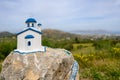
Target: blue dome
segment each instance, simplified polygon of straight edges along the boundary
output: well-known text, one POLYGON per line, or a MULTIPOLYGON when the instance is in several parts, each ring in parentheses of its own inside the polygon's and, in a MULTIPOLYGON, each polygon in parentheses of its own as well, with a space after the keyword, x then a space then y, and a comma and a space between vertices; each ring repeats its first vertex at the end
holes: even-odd
POLYGON ((38 26, 39 26, 43 25, 39 23, 38 26))
POLYGON ((38 22, 33 18, 29 18, 24 22, 26 23, 30 23, 30 22, 34 23, 38 22))

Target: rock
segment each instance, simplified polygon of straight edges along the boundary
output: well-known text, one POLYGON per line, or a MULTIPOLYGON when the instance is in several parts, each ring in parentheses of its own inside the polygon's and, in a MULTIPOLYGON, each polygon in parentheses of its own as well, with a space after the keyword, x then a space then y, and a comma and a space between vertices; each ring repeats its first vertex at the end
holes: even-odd
POLYGON ((58 49, 46 48, 46 52, 36 52, 25 54, 24 53, 22 54, 18 52, 14 52, 14 51, 9 54, 4 61, 2 65, 2 70, 0 76, 0 80, 79 80, 79 79, 78 76, 78 65, 76 61, 74 59, 72 55, 69 51, 62 49, 58 49), (74 78, 69 78, 72 76, 74 78), (78 79, 74 79, 77 78, 78 78, 78 79), (76 64, 77 66, 75 66, 76 64))

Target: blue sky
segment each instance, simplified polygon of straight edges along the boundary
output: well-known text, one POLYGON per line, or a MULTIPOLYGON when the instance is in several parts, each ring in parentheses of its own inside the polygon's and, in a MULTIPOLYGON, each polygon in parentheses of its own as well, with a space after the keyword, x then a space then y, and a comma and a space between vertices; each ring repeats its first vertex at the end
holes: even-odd
POLYGON ((85 30, 99 30, 99 29, 111 31, 120 31, 120 0, 0 0, 0 31, 5 31, 16 32, 26 27, 25 23, 24 23, 27 18, 32 17, 34 18, 43 25, 42 27, 43 29, 48 28, 57 29, 66 31, 85 30))

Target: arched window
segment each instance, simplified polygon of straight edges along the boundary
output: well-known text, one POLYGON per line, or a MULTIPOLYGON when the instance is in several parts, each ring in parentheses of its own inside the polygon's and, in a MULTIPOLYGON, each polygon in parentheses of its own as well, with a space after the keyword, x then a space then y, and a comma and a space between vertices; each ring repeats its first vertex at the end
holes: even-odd
POLYGON ((29 40, 27 44, 29 45, 27 46, 31 46, 31 42, 29 40))
POLYGON ((34 27, 34 23, 32 23, 32 27, 34 27))

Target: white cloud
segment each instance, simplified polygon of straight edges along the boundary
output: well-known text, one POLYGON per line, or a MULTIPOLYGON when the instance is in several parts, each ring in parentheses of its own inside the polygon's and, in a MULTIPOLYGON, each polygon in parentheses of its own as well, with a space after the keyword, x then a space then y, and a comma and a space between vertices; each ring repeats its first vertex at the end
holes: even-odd
MULTIPOLYGON (((109 23, 112 24, 111 29, 116 29, 112 27, 115 25, 119 26, 118 21, 120 21, 120 15, 119 17, 120 11, 120 0, 2 0, 0 4, 0 11, 1 11, 0 15, 1 19, 0 20, 1 24, 7 27, 8 26, 19 26, 14 28, 18 29, 22 27, 18 27, 23 25, 22 29, 24 26, 24 22, 26 18, 30 17, 34 17, 39 21, 45 26, 47 27, 48 26, 50 27, 64 30, 69 28, 71 31, 73 28, 73 26, 76 30, 80 25, 79 29, 90 29, 89 25, 90 26, 93 26, 94 29, 98 28, 95 26, 100 26, 100 25, 97 24, 101 24, 101 27, 102 28, 109 29, 108 26, 103 26, 105 25, 109 25, 109 23)), ((118 28, 117 26, 116 28, 118 28)))

